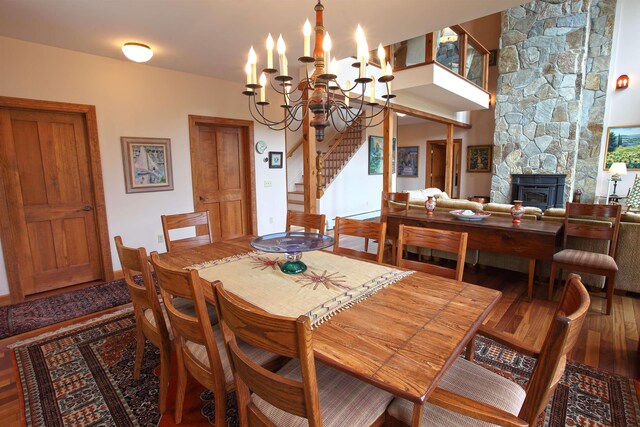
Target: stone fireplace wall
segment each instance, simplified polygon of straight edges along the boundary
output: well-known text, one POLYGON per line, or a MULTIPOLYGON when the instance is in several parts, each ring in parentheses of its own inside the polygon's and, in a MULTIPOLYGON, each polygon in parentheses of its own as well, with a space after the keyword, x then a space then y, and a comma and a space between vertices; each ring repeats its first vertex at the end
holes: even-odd
POLYGON ((503 13, 495 114, 494 157, 491 193, 492 202, 511 202, 511 174, 567 174, 563 199, 570 200, 574 188, 583 190, 583 201, 594 200, 600 150, 616 0, 537 0, 521 6, 512 8, 503 13))

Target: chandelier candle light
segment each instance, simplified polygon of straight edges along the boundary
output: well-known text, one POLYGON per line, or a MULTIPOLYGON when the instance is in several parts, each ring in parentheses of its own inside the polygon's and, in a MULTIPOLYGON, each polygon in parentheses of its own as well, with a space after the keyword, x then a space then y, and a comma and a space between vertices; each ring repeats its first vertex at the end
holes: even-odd
POLYGON ((381 96, 385 101, 383 107, 375 101, 375 77, 365 75, 369 61, 369 48, 362 28, 359 24, 356 31, 357 61, 352 65, 360 71, 352 86, 348 79, 342 87, 337 80, 337 60, 331 57, 332 44, 330 35, 325 29, 323 23, 324 7, 319 0, 314 9, 316 13, 315 40, 313 55, 311 57, 311 25, 308 18, 303 27, 304 46, 303 55, 297 60, 305 66, 306 76, 294 87, 292 83, 293 77, 289 76, 285 42, 280 34, 275 46, 278 54, 278 69, 274 68, 273 53, 274 44, 273 37, 269 34, 266 41, 267 56, 267 67, 262 70, 259 80, 257 74, 257 55, 252 45, 245 68, 246 78, 246 90, 242 93, 248 96, 250 112, 254 120, 275 130, 289 129, 294 132, 301 127, 307 114, 313 114, 308 123, 315 129, 316 141, 323 141, 325 128, 332 124, 338 133, 344 133, 359 118, 363 127, 370 127, 380 125, 388 113, 389 100, 396 96, 391 93, 390 83, 394 78, 391 65, 385 61, 385 51, 381 44, 378 49, 382 75, 377 81, 385 85, 386 93, 381 96), (283 98, 281 106, 285 112, 283 120, 271 120, 265 116, 265 107, 271 103, 266 99, 265 88, 269 79, 271 87, 283 98), (314 63, 314 71, 310 76, 307 65, 314 63), (369 83, 369 98, 365 99, 369 83), (300 90, 299 96, 294 94, 300 90), (292 99, 293 94, 298 99, 292 99))

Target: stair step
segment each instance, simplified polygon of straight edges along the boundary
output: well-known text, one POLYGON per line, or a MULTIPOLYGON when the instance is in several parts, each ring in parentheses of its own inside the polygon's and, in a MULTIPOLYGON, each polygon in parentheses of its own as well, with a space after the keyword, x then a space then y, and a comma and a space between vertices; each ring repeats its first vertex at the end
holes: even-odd
POLYGON ((302 191, 289 191, 288 194, 297 194, 304 195, 304 192, 302 191))
POLYGON ((304 201, 294 200, 288 200, 288 204, 299 205, 304 205, 304 201))

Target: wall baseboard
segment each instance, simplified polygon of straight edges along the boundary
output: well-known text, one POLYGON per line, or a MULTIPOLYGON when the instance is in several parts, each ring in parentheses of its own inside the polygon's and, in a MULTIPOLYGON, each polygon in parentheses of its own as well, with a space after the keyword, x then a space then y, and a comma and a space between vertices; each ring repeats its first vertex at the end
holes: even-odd
POLYGON ((8 295, 0 295, 0 307, 10 305, 11 303, 11 298, 10 294, 6 294, 8 295))

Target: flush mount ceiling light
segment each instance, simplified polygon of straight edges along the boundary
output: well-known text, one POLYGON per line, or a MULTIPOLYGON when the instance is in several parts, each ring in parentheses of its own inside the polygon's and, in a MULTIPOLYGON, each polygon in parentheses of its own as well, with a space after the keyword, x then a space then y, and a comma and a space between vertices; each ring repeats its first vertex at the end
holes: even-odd
POLYGON ((149 46, 141 43, 133 42, 128 42, 123 45, 122 50, 124 54, 129 60, 140 63, 149 61, 153 57, 153 52, 149 46))

